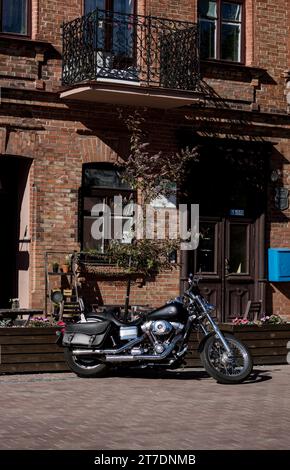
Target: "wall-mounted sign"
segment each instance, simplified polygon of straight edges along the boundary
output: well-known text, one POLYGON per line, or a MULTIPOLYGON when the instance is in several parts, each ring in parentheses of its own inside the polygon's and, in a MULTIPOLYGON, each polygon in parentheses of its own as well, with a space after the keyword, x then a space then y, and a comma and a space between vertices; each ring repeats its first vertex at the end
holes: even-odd
POLYGON ((246 215, 243 213, 245 213, 244 209, 230 209, 230 216, 241 216, 239 217, 246 215))
POLYGON ((289 205, 289 193, 288 189, 281 187, 277 188, 275 188, 275 207, 280 210, 283 211, 288 209, 289 205))

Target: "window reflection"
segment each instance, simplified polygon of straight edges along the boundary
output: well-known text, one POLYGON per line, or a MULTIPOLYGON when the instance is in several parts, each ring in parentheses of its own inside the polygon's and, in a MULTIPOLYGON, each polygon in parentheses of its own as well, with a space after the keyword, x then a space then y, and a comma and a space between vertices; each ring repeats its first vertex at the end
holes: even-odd
POLYGON ((241 21, 241 5, 232 3, 222 2, 222 18, 225 20, 241 21))
POLYGON ((222 24, 221 41, 221 54, 222 54, 221 58, 225 60, 233 61, 237 62, 240 61, 240 35, 241 31, 240 29, 240 25, 230 24, 222 24))
POLYGON ((89 166, 85 165, 83 169, 83 185, 82 212, 80 224, 82 228, 82 246, 83 250, 94 249, 103 253, 106 251, 110 243, 111 238, 117 238, 123 243, 131 243, 133 235, 134 215, 134 207, 135 193, 129 185, 122 178, 122 172, 113 167, 109 168, 106 164, 102 165, 98 164, 90 164, 89 166), (122 202, 122 208, 115 205, 122 202), (93 229, 95 236, 91 233, 93 229))
POLYGON ((236 225, 230 224, 230 254, 229 265, 231 273, 247 273, 248 271, 247 261, 248 257, 248 242, 247 244, 248 237, 247 235, 248 231, 248 227, 245 225, 236 225))
POLYGON ((196 271, 200 272, 204 272, 211 273, 216 271, 215 266, 215 229, 216 223, 206 223, 200 222, 200 236, 199 245, 197 251, 196 271))
POLYGON ((28 35, 28 27, 27 23, 28 13, 28 0, 2 0, 2 10, 1 14, 2 20, 1 31, 5 33, 24 35, 28 35))

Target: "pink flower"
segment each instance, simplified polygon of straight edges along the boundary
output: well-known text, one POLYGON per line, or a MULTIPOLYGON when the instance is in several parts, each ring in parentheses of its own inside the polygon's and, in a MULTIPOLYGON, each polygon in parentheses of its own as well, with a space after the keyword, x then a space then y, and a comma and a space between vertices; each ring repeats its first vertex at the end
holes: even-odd
POLYGON ((62 327, 60 331, 61 331, 62 335, 63 334, 65 333, 65 329, 66 325, 63 321, 58 321, 57 324, 59 327, 62 327))

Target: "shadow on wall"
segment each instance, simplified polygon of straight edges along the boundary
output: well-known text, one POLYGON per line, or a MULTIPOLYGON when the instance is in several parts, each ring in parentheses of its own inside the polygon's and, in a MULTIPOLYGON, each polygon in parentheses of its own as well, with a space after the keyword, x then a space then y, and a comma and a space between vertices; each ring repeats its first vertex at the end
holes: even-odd
POLYGON ((235 64, 227 63, 218 63, 208 62, 202 59, 201 64, 201 72, 202 78, 206 78, 220 80, 227 80, 247 83, 251 83, 253 79, 259 79, 260 84, 275 85, 278 83, 269 75, 266 69, 259 68, 255 67, 243 66, 238 66, 234 63, 235 64))
MULTIPOLYGON (((266 241, 266 249, 272 246, 273 230, 276 224, 284 224, 285 230, 289 223, 289 217, 286 212, 279 209, 275 206, 275 192, 276 188, 283 188, 283 182, 281 178, 276 182, 272 182, 270 178, 271 172, 274 170, 278 170, 278 174, 281 174, 290 163, 278 149, 273 148, 271 156, 269 171, 269 181, 267 195, 268 204, 267 205, 266 241)), ((278 282, 280 283, 267 283, 267 300, 266 304, 267 308, 267 313, 272 314, 278 313, 290 315, 290 283, 278 282), (285 313, 283 310, 283 306, 279 308, 281 312, 276 312, 273 302, 273 296, 284 296, 285 304, 285 313)), ((281 240, 280 244, 278 240, 274 240, 275 244, 275 247, 285 247, 285 245, 289 246, 289 241, 287 245, 281 240)), ((286 236, 285 232, 282 227, 282 239, 285 240, 286 236)))
POLYGON ((273 314, 286 315, 290 317, 290 282, 281 282, 277 283, 268 283, 267 294, 266 312, 269 316, 269 314, 273 314), (273 299, 274 295, 277 299, 277 296, 284 297, 285 301, 283 305, 280 299, 278 308, 274 308, 273 299))

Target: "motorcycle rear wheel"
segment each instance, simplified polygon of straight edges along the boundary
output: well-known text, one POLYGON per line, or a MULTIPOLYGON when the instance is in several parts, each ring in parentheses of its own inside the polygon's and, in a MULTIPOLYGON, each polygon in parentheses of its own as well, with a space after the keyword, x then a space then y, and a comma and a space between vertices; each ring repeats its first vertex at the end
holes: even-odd
POLYGON ((209 337, 205 343, 203 350, 200 355, 202 363, 205 369, 218 383, 227 384, 239 384, 248 378, 252 371, 253 365, 252 359, 247 347, 232 335, 224 332, 224 336, 232 351, 233 355, 232 360, 228 360, 226 352, 219 338, 214 335, 209 337))
POLYGON ((70 369, 78 375, 79 377, 90 378, 103 376, 107 369, 107 365, 102 363, 95 358, 91 356, 74 356, 72 350, 69 348, 65 348, 64 353, 65 359, 70 369))

